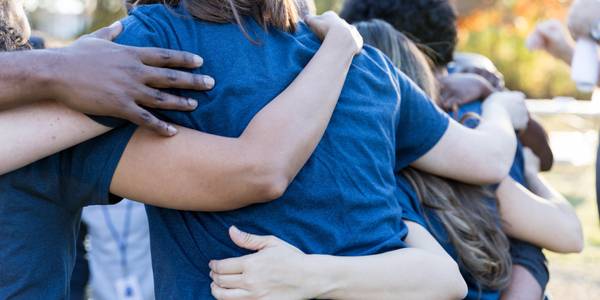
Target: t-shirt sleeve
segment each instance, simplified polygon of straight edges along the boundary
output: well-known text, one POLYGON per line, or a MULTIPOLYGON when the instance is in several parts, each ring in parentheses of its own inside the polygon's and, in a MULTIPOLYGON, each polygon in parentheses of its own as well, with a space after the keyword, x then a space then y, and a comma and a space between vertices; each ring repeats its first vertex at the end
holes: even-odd
POLYGON ((135 125, 128 125, 111 131, 103 135, 66 150, 61 153, 61 197, 63 202, 67 205, 75 209, 90 205, 114 204, 122 199, 110 194, 110 185, 115 171, 128 143, 136 129, 135 125))
POLYGON ((428 228, 426 221, 423 215, 420 202, 416 193, 412 186, 403 175, 396 175, 396 182, 399 189, 398 201, 402 210, 402 219, 408 221, 414 222, 421 225, 426 228, 428 228))
POLYGON ((529 243, 511 238, 510 241, 510 252, 513 264, 522 266, 534 277, 542 289, 545 290, 549 279, 549 273, 547 265, 547 261, 542 249, 529 243))
POLYGON ((449 122, 448 116, 438 108, 425 94, 419 87, 398 70, 397 75, 401 96, 400 113, 397 129, 396 149, 397 157, 397 169, 401 169, 411 164, 425 154, 438 143, 444 134, 448 126, 449 122))

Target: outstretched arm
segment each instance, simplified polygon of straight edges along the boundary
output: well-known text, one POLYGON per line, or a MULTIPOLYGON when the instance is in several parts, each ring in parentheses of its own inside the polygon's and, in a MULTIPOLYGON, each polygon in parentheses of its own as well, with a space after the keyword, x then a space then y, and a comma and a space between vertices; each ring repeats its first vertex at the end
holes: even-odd
POLYGON ((499 203, 501 217, 504 222, 504 231, 510 236, 528 242, 555 252, 564 253, 581 252, 583 248, 583 234, 580 222, 573 208, 568 201, 541 178, 536 170, 539 170, 539 160, 533 156, 531 150, 525 148, 526 162, 526 176, 530 191, 510 178, 505 179, 500 185, 496 192, 499 203), (537 167, 531 167, 533 158, 537 167))
POLYGON ((428 152, 412 165, 416 168, 440 176, 474 184, 487 184, 500 182, 508 173, 514 158, 516 147, 516 139, 513 124, 521 123, 526 124, 527 112, 524 102, 524 94, 513 92, 498 92, 489 97, 483 104, 482 123, 475 129, 470 129, 451 120, 448 128, 438 143, 428 152))
POLYGON ((142 106, 170 109, 192 110, 197 106, 196 101, 175 96, 160 91, 156 88, 181 88, 203 90, 212 88, 213 82, 211 78, 165 68, 196 68, 202 65, 202 59, 198 56, 183 52, 161 49, 128 47, 108 42, 120 33, 123 26, 119 22, 80 39, 67 48, 0 53, 0 63, 2 67, 0 74, 0 110, 11 108, 45 100, 56 100, 77 111, 94 115, 112 116, 127 119, 139 125, 150 128, 166 136, 170 136, 176 133, 175 129, 147 112, 142 106))
POLYGON ((404 299, 461 299, 465 296, 467 288, 456 263, 449 257, 426 229, 416 223, 408 222, 409 232, 406 242, 411 247, 371 256, 353 257, 341 257, 326 255, 308 255, 279 239, 271 236, 263 237, 241 232, 233 227, 230 231, 231 238, 238 246, 258 252, 246 256, 210 262, 213 296, 218 299, 404 299))
POLYGON ((362 39, 352 27, 332 13, 308 21, 312 28, 326 36, 320 49, 301 73, 285 90, 256 115, 239 138, 227 138, 210 135, 195 131, 181 129, 178 135, 169 139, 162 139, 143 129, 139 129, 129 143, 116 170, 111 186, 111 192, 120 196, 158 206, 186 210, 218 211, 235 209, 254 203, 273 200, 279 198, 313 152, 326 128, 337 102, 353 57, 362 47, 362 39))

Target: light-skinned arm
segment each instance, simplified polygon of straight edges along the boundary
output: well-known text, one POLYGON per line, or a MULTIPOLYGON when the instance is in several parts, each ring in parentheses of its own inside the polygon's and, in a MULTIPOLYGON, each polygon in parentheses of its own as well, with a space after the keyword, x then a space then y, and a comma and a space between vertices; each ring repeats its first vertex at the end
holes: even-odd
POLYGON ((516 143, 515 128, 526 126, 528 115, 524 100, 524 94, 516 92, 498 92, 491 95, 482 105, 482 119, 480 124, 476 129, 471 129, 451 120, 447 130, 438 143, 428 152, 412 165, 416 168, 440 176, 474 184, 486 184, 497 183, 505 178, 511 167, 516 149, 516 143))
POLYGON ((539 170, 539 161, 529 149, 525 148, 526 164, 526 178, 530 191, 510 178, 505 179, 499 186, 496 193, 499 202, 500 212, 504 224, 503 229, 510 236, 558 253, 574 253, 582 251, 584 244, 583 234, 581 224, 572 206, 568 201, 541 178, 536 170, 539 170))
POLYGON ((231 239, 240 247, 258 252, 246 256, 210 262, 212 283, 211 288, 214 297, 218 299, 390 299, 461 299, 466 295, 467 286, 459 271, 457 264, 451 259, 426 229, 416 223, 408 222, 409 232, 406 242, 411 247, 376 255, 357 257, 343 257, 327 255, 308 255, 279 239, 271 236, 257 236, 242 232, 233 226, 230 230, 231 239))

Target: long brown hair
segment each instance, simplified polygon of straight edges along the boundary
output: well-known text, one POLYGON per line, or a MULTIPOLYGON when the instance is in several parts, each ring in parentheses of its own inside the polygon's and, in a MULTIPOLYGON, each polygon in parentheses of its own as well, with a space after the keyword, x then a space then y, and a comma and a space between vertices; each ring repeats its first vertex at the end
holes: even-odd
POLYGON ((218 23, 237 23, 247 37, 247 32, 243 26, 243 17, 247 16, 251 17, 263 27, 271 26, 284 31, 292 32, 296 30, 297 23, 300 19, 298 2, 303 0, 138 0, 136 1, 130 1, 132 6, 145 4, 162 3, 169 6, 180 4, 184 5, 191 15, 201 20, 218 23))
MULTIPOLYGON (((506 287, 510 281, 512 261, 509 252, 509 243, 508 239, 502 230, 498 215, 493 211, 486 199, 494 199, 493 194, 483 187, 471 185, 448 179, 443 178, 411 168, 407 168, 401 172, 408 180, 416 191, 420 201, 426 209, 433 211, 446 230, 450 241, 456 250, 458 257, 458 262, 467 273, 471 276, 484 288, 498 290, 506 287)), ((398 68, 417 83, 430 97, 437 94, 437 90, 434 77, 424 55, 412 41, 385 22, 379 19, 355 24, 363 37, 365 42, 379 49, 391 58, 398 68)), ((423 214, 428 222, 427 214, 423 210, 423 214)))

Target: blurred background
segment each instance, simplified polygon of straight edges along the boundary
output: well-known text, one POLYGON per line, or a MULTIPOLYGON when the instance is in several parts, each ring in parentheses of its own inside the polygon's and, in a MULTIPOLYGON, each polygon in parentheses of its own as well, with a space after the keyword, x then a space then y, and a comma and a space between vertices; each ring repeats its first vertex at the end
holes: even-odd
MULTIPOLYGON (((595 201, 593 164, 597 139, 598 122, 600 114, 598 106, 586 105, 561 109, 569 99, 590 100, 592 95, 578 92, 571 80, 567 66, 544 53, 527 51, 524 41, 538 21, 550 18, 564 20, 571 0, 455 0, 460 17, 459 50, 479 53, 490 57, 504 75, 508 88, 525 92, 532 99, 550 99, 563 96, 558 100, 532 102, 532 108, 550 132, 551 143, 557 159, 557 164, 553 170, 545 175, 576 207, 584 225, 586 237, 586 248, 582 255, 560 255, 548 254, 552 276, 548 289, 555 299, 600 299, 600 234, 595 201)), ((109 24, 125 15, 121 0, 25 0, 32 25, 38 34, 46 38, 49 46, 60 46, 83 34, 109 24)), ((319 12, 339 9, 344 0, 316 0, 319 12)))

